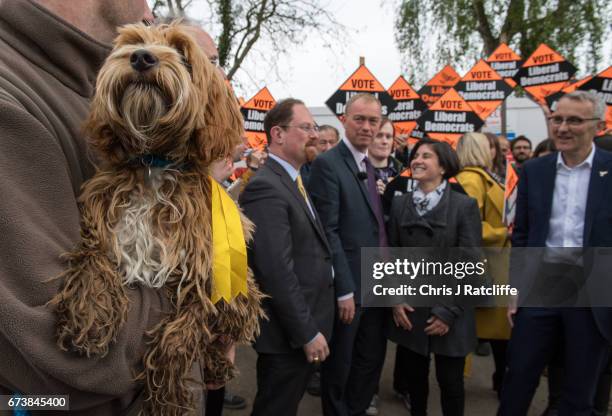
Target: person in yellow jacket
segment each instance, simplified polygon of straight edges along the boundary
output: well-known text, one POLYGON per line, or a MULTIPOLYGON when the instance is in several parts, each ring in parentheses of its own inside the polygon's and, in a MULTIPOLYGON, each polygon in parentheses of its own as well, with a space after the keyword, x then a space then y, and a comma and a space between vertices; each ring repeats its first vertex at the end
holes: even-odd
MULTIPOLYGON (((503 223, 502 218, 504 199, 504 186, 496 180, 496 176, 490 172, 492 164, 492 157, 487 137, 481 133, 467 133, 460 138, 456 148, 461 166, 461 171, 456 177, 457 181, 468 195, 477 201, 482 222, 482 244, 486 251, 490 275, 495 284, 506 284, 508 280, 510 238, 507 227, 503 223)), ((499 394, 502 383, 506 365, 506 350, 510 334, 510 327, 505 315, 505 308, 499 307, 479 308, 476 312, 477 334, 479 339, 489 341, 492 347, 495 364, 495 372, 493 376, 493 389, 499 394)))

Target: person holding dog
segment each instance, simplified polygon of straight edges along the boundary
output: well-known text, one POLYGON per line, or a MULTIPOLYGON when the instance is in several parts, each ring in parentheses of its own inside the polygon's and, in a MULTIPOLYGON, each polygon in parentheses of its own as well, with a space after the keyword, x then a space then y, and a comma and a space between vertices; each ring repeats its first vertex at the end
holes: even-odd
POLYGON ((56 344, 56 317, 47 303, 58 291, 59 281, 50 279, 63 272, 65 265, 59 256, 71 250, 79 239, 79 211, 76 198, 82 185, 94 172, 81 129, 92 96, 97 72, 108 55, 118 26, 153 19, 144 0, 79 0, 78 5, 60 0, 2 0, 0 4, 0 133, 2 144, 0 188, 7 197, 0 204, 3 261, 0 266, 0 290, 4 295, 0 317, 0 394, 69 394, 71 414, 104 415, 126 414, 137 407, 139 388, 134 381, 134 368, 138 368, 148 341, 145 334, 162 320, 169 306, 160 291, 137 285, 128 291, 130 306, 124 327, 106 356, 92 359, 61 351, 56 344))
POLYGON ((302 101, 290 98, 279 102, 265 116, 264 125, 269 147, 269 156, 265 164, 259 168, 240 196, 240 204, 246 215, 256 226, 254 238, 249 248, 249 263, 262 292, 270 296, 263 301, 263 306, 269 319, 260 321, 261 332, 254 345, 257 354, 257 392, 253 406, 252 416, 283 415, 295 415, 309 379, 318 364, 325 361, 330 352, 328 347, 334 319, 334 295, 331 253, 321 221, 303 185, 299 169, 306 161, 305 146, 311 140, 318 139, 318 129, 310 113, 302 101))

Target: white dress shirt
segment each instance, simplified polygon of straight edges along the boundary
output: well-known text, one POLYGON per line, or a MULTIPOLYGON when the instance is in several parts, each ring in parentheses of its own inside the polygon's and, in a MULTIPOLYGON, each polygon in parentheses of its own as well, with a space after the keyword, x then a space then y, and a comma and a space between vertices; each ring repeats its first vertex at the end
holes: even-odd
POLYGON ((350 142, 347 138, 343 138, 343 141, 350 151, 353 157, 360 172, 366 172, 366 168, 364 158, 368 156, 368 152, 362 152, 356 149, 350 142))
MULTIPOLYGON (((561 152, 558 153, 556 165, 556 174, 551 213, 549 224, 549 230, 546 241, 546 247, 553 248, 566 248, 570 247, 583 248, 584 224, 589 185, 595 149, 593 144, 591 151, 585 160, 576 166, 570 168, 565 164, 561 152)), ((555 261, 576 264, 576 257, 571 255, 569 250, 558 250, 554 251, 546 250, 555 261)))

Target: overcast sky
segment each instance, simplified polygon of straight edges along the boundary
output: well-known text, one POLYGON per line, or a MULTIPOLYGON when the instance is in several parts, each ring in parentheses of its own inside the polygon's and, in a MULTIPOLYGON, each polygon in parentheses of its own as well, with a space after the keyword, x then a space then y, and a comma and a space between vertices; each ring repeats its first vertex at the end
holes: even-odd
MULTIPOLYGON (((241 87, 237 87, 237 93, 247 99, 251 98, 261 87, 267 86, 276 100, 290 96, 304 100, 308 106, 323 106, 326 101, 358 66, 360 56, 364 56, 368 68, 387 89, 400 74, 401 59, 395 43, 393 25, 393 11, 390 4, 382 6, 380 0, 334 0, 328 2, 330 10, 339 22, 347 27, 347 43, 334 45, 332 49, 323 47, 321 39, 315 36, 304 36, 308 39, 301 45, 295 46, 279 60, 277 67, 280 80, 276 80, 277 75, 266 76, 270 67, 259 59, 247 58, 242 67, 252 75, 248 77, 244 71, 237 74, 236 78, 240 81, 241 87)), ((204 20, 205 7, 197 4, 188 12, 195 18, 204 20)))
MULTIPOLYGON (((321 0, 321 4, 327 4, 328 9, 340 23, 347 27, 346 42, 339 42, 331 48, 324 48, 320 37, 307 32, 303 36, 307 39, 303 44, 291 47, 289 51, 278 59, 276 75, 270 71, 275 57, 266 55, 270 48, 263 42, 258 42, 255 53, 251 53, 242 64, 243 69, 236 74, 235 78, 238 82, 234 86, 238 95, 248 100, 262 87, 267 86, 276 100, 290 96, 301 99, 309 106, 324 106, 325 102, 358 67, 360 56, 364 56, 368 68, 387 89, 401 73, 401 58, 394 39, 395 0, 321 0), (262 54, 268 59, 261 59, 262 54)), ((195 19, 206 21, 208 12, 205 0, 194 0, 193 6, 188 10, 188 14, 195 19)), ((603 62, 600 66, 599 71, 610 65, 612 47, 612 38, 604 46, 603 62)), ((461 77, 469 68, 456 67, 461 77)), ((427 79, 434 75, 441 67, 432 70, 427 79)), ((216 36, 214 27, 204 28, 216 36)), ((579 77, 585 76, 579 73, 579 77)))

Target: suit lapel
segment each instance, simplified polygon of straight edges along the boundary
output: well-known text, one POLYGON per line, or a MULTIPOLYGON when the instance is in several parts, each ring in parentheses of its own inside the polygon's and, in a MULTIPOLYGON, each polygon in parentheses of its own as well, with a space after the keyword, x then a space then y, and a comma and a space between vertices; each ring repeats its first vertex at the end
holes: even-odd
POLYGON ((588 191, 587 202, 585 210, 585 219, 583 237, 583 246, 588 246, 588 244, 594 218, 604 197, 605 185, 609 175, 612 174, 609 170, 609 166, 602 160, 601 152, 595 150, 588 191), (610 172, 605 174, 599 172, 610 172))
POLYGON ((372 203, 369 198, 368 190, 362 179, 361 181, 358 177, 359 171, 352 153, 345 143, 341 141, 338 145, 341 152, 344 160, 352 176, 357 183, 365 200, 373 215, 376 216, 372 203))
POLYGON ((313 211, 315 215, 314 223, 315 227, 319 233, 321 239, 324 243, 330 253, 331 253, 331 249, 329 246, 325 232, 325 231, 319 216, 315 208, 315 206, 307 191, 307 196, 310 204, 313 208, 313 211))
POLYGON ((542 192, 541 193, 543 204, 543 213, 542 218, 546 218, 547 220, 543 222, 543 241, 546 240, 549 230, 549 222, 552 211, 552 207, 554 190, 557 167, 556 168, 557 156, 550 158, 547 165, 538 173, 541 175, 542 187, 537 189, 542 192))
MULTIPOLYGON (((280 176, 281 181, 290 193, 297 201, 305 212, 306 215, 317 233, 324 243, 326 247, 328 247, 326 238, 325 238, 323 229, 317 216, 314 219, 312 213, 302 195, 298 189, 296 183, 291 178, 285 169, 277 162, 271 158, 266 161, 266 165, 270 167, 270 169, 280 176)), ((309 201, 316 216, 316 211, 314 211, 314 206, 309 197, 309 201)))

